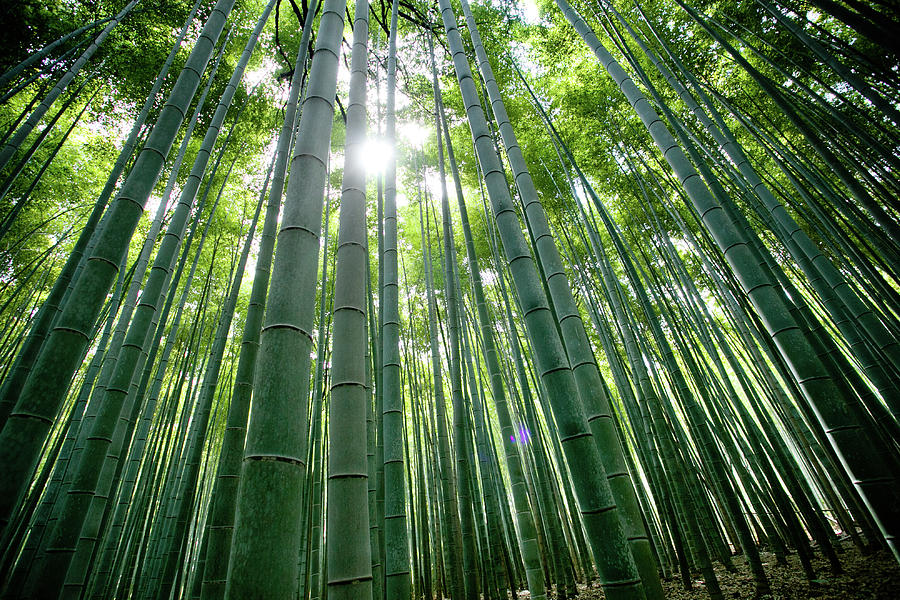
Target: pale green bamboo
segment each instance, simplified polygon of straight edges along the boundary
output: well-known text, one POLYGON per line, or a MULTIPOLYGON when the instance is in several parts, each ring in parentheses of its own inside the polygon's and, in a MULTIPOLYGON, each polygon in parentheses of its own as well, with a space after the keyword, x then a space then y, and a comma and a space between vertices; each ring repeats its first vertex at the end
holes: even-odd
POLYGON ((468 408, 464 404, 462 389, 461 343, 459 337, 460 320, 455 280, 456 276, 452 249, 453 237, 445 172, 441 120, 443 108, 432 42, 429 36, 429 50, 432 66, 432 83, 435 107, 434 116, 436 128, 442 216, 444 293, 449 333, 449 366, 454 448, 462 543, 464 579, 464 598, 474 600, 478 598, 479 591, 474 518, 472 511, 472 467, 468 458, 469 435, 465 425, 468 408))
POLYGON ((196 230, 197 220, 194 220, 191 230, 186 239, 178 267, 172 278, 167 299, 160 320, 160 326, 168 326, 168 334, 150 390, 142 409, 141 421, 135 432, 131 442, 127 464, 118 493, 118 502, 103 537, 101 549, 94 568, 86 595, 96 599, 105 598, 110 593, 107 588, 114 565, 115 557, 120 549, 119 544, 124 542, 123 533, 126 529, 126 520, 129 510, 133 508, 132 500, 137 488, 138 471, 144 452, 172 350, 178 333, 193 275, 193 269, 184 286, 175 316, 170 323, 168 318, 187 259, 193 237, 196 230))
MULTIPOLYGON (((169 423, 174 423, 174 412, 188 373, 193 372, 200 355, 199 345, 202 339, 199 333, 205 311, 205 300, 210 286, 211 270, 207 274, 201 294, 200 307, 200 317, 195 323, 191 330, 191 340, 188 344, 190 360, 184 363, 174 392, 170 394, 172 412, 164 422, 169 423), (198 340, 197 345, 192 342, 195 336, 198 340)), ((179 307, 169 329, 171 336, 177 333, 191 286, 212 222, 212 218, 221 198, 221 189, 210 211, 198 244, 180 296, 179 307)), ((167 304, 173 303, 177 285, 187 264, 192 242, 199 224, 198 219, 194 219, 189 232, 183 244, 184 248, 175 273, 173 277, 167 304)), ((167 453, 175 450, 168 436, 163 440, 159 441, 164 453, 159 462, 159 472, 165 472, 167 453)), ((158 397, 164 373, 158 372, 156 381, 148 399, 148 405, 144 408, 149 409, 158 397)), ((210 181, 205 189, 198 206, 201 215, 206 202, 213 181, 210 181)), ((164 479, 154 491, 161 495, 168 490, 165 486, 167 482, 166 475, 162 475, 164 479)), ((132 517, 144 519, 145 515, 142 509, 134 511, 132 517)), ((146 545, 156 544, 159 536, 155 535, 146 545)), ((131 456, 130 462, 137 463, 141 456, 131 456)), ((179 424, 179 429, 187 422, 183 414, 179 424)), ((166 429, 173 436, 176 430, 174 426, 166 429)), ((212 258, 214 262, 218 245, 213 248, 212 258)), ((191 402, 185 401, 184 411, 188 410, 191 402)), ((154 524, 152 513, 146 525, 154 524)), ((140 445, 133 449, 133 454, 139 454, 140 445)), ((173 471, 177 462, 173 460, 169 470, 173 471)), ((148 466, 154 464, 152 460, 144 464, 148 466)), ((127 498, 131 501, 131 494, 125 494, 127 498)), ((190 389, 185 395, 190 398, 190 389)), ((149 482, 143 481, 143 488, 149 482)), ((133 545, 138 545, 136 541, 132 540, 133 545)), ((134 496, 141 498, 139 493, 134 496)))
POLYGON ((493 146, 469 66, 462 48, 462 41, 456 25, 456 18, 448 0, 441 0, 440 7, 479 162, 482 168, 497 225, 521 305, 527 330, 532 341, 540 377, 548 393, 562 444, 573 478, 577 498, 607 598, 644 598, 641 581, 615 506, 598 449, 589 430, 585 414, 578 400, 578 391, 554 318, 543 290, 537 267, 522 233, 502 168, 493 146))
MULTIPOLYGON (((375 455, 376 451, 376 421, 374 412, 375 396, 371 388, 367 400, 367 419, 366 424, 367 446, 367 505, 369 517, 369 542, 372 549, 371 555, 373 580, 372 593, 373 599, 380 600, 385 597, 384 586, 383 566, 380 561, 379 551, 382 528, 378 526, 378 519, 376 497, 377 488, 376 484, 377 472, 375 455)), ((372 363, 371 371, 377 370, 374 358, 377 354, 376 350, 379 338, 377 334, 377 312, 374 305, 372 286, 367 285, 369 328, 369 346, 371 347, 369 359, 372 363)), ((371 260, 367 266, 367 282, 371 280, 371 260)), ((369 373, 369 385, 374 387, 374 379, 373 374, 369 373)))
MULTIPOLYGON (((209 126, 191 173, 183 188, 178 203, 156 257, 134 318, 130 326, 108 387, 104 393, 83 454, 79 461, 73 481, 73 487, 66 499, 57 529, 50 546, 53 559, 45 564, 45 570, 39 574, 39 594, 48 597, 56 593, 56 586, 64 582, 56 579, 64 575, 74 554, 76 541, 86 517, 102 471, 108 467, 104 463, 115 465, 119 452, 114 443, 123 439, 124 422, 119 418, 123 408, 135 399, 128 394, 132 379, 139 370, 138 365, 144 347, 152 341, 151 332, 172 271, 174 261, 188 222, 188 217, 198 190, 212 150, 233 97, 260 33, 275 2, 271 0, 258 22, 246 45, 235 70, 223 93, 209 126)), ((80 584, 78 591, 67 586, 67 593, 80 594, 80 584)))
MULTIPOLYGON (((320 557, 322 513, 322 473, 325 462, 323 455, 323 408, 326 396, 325 387, 326 378, 327 342, 329 337, 331 322, 329 318, 329 300, 331 296, 333 308, 333 294, 328 294, 329 289, 333 290, 333 284, 329 283, 328 270, 330 258, 328 249, 331 245, 330 228, 331 213, 330 184, 326 189, 322 260, 317 341, 317 362, 313 389, 311 438, 309 454, 312 460, 308 469, 311 479, 309 487, 309 534, 307 538, 310 549, 307 560, 305 577, 301 577, 301 593, 305 598, 306 592, 302 587, 307 580, 310 597, 316 600, 319 596, 322 587, 320 583, 322 573, 320 557)), ((366 483, 370 486, 369 493, 374 479, 370 473, 370 480, 366 483)), ((370 308, 370 316, 374 313, 370 308)), ((372 520, 370 512, 370 526, 372 520)))
POLYGON ((211 408, 219 381, 223 358, 243 276, 261 209, 266 195, 274 161, 274 159, 268 170, 263 184, 255 213, 236 267, 231 289, 223 305, 214 340, 204 371, 203 382, 198 401, 198 409, 193 416, 188 437, 193 442, 186 456, 186 482, 182 483, 184 490, 176 508, 176 528, 173 535, 173 542, 168 551, 162 577, 162 584, 156 598, 160 600, 167 600, 172 589, 183 551, 179 552, 183 538, 187 533, 187 525, 188 515, 197 493, 201 454, 204 448, 203 440, 208 437, 207 430, 211 408))
POLYGON ((546 589, 534 518, 529 502, 522 461, 515 439, 515 434, 499 362, 492 321, 489 315, 480 270, 477 263, 474 242, 462 191, 458 170, 445 116, 441 114, 441 118, 447 143, 447 151, 456 191, 457 203, 466 246, 466 255, 479 324, 481 342, 484 347, 484 359, 488 369, 491 391, 500 427, 515 512, 515 520, 517 527, 517 539, 524 562, 529 592, 534 600, 543 600, 546 596, 546 589))
MULTIPOLYGON (((119 460, 126 440, 131 438, 132 426, 142 405, 144 387, 136 394, 137 374, 143 370, 149 379, 150 369, 142 369, 148 358, 147 345, 152 346, 149 367, 158 347, 152 340, 159 340, 166 322, 154 314, 148 326, 148 333, 155 329, 157 334, 145 340, 132 371, 131 382, 122 409, 122 420, 117 425, 103 467, 80 534, 65 583, 65 589, 61 596, 82 595, 100 532, 100 528, 108 509, 107 500, 121 472, 122 465, 119 460)), ((111 347, 115 351, 104 364, 104 370, 93 393, 89 407, 90 419, 85 420, 81 439, 82 450, 86 445, 87 436, 93 435, 93 427, 97 414, 101 410, 108 387, 121 357, 125 358, 122 348, 141 286, 137 284, 129 288, 129 296, 123 308, 111 347)), ((223 47, 210 74, 209 80, 195 110, 170 175, 168 183, 153 220, 135 269, 135 282, 142 281, 166 212, 167 205, 194 127, 224 51, 223 47)), ((83 458, 76 443, 77 455, 73 452, 72 463, 78 466, 83 458)), ((173 253, 168 272, 174 267, 175 253, 173 253)), ((163 290, 171 285, 168 279, 162 286, 163 290)), ((142 302, 150 302, 146 297, 141 297, 142 302)))
POLYGON ((109 304, 109 309, 97 350, 88 367, 81 388, 70 416, 65 434, 61 435, 62 445, 54 461, 53 471, 46 487, 41 486, 43 493, 40 504, 36 508, 29 524, 18 514, 14 520, 22 529, 27 524, 30 530, 25 544, 21 549, 11 540, 12 532, 8 530, 8 536, 2 540, 2 545, 7 548, 7 553, 17 549, 20 553, 15 559, 17 563, 5 580, 5 593, 15 596, 26 582, 29 569, 33 568, 40 553, 44 551, 43 540, 52 528, 50 524, 51 513, 63 489, 63 482, 70 459, 72 448, 76 441, 78 430, 83 418, 91 387, 95 382, 104 358, 109 349, 109 343, 124 288, 131 283, 126 276, 126 269, 121 267, 116 286, 109 304))
POLYGON ((464 596, 464 584, 462 534, 456 489, 452 467, 450 444, 446 418, 446 400, 444 395, 443 378, 440 361, 437 316, 437 302, 435 298, 429 242, 423 218, 423 209, 424 199, 419 200, 419 216, 428 309, 428 322, 433 384, 433 401, 436 409, 432 413, 437 425, 431 428, 435 431, 438 447, 436 457, 437 471, 436 475, 440 480, 440 493, 443 498, 440 522, 442 541, 445 547, 443 552, 451 575, 443 577, 452 600, 461 600, 464 596))
POLYGON ((664 595, 635 492, 624 460, 623 449, 618 440, 612 419, 612 410, 578 309, 543 208, 507 113, 468 3, 464 0, 461 3, 492 109, 497 122, 518 190, 524 205, 524 213, 535 240, 536 252, 542 264, 547 286, 559 319, 563 342, 572 364, 572 369, 593 436, 597 444, 628 540, 641 576, 645 594, 650 598, 661 600, 664 595))
POLYGON ((626 96, 677 176, 706 227, 712 235, 754 306, 758 310, 768 332, 794 372, 805 399, 814 410, 832 445, 879 525, 882 534, 896 556, 900 556, 895 540, 900 528, 900 486, 895 485, 895 478, 875 447, 866 441, 867 434, 851 411, 786 306, 785 299, 779 295, 770 276, 756 264, 752 249, 739 229, 733 224, 723 208, 704 185, 698 174, 648 101, 574 9, 564 0, 557 0, 558 6, 626 96))
MULTIPOLYGON (((897 416, 899 410, 897 385, 889 380, 881 365, 872 355, 857 329, 857 322, 869 337, 874 347, 887 356, 894 369, 900 365, 897 353, 900 347, 897 342, 868 306, 859 297, 831 261, 823 255, 759 176, 732 132, 715 112, 711 113, 717 122, 713 122, 674 75, 642 41, 621 16, 615 12, 625 27, 707 131, 735 165, 751 190, 757 195, 780 228, 779 232, 791 252, 804 266, 804 271, 854 352, 859 355, 866 373, 897 416), (848 322, 843 316, 844 312, 849 313, 855 323, 848 322)), ((697 91, 707 107, 712 110, 713 106, 701 88, 697 86, 697 91)), ((669 54, 682 74, 692 78, 673 54, 669 54)))
MULTIPOLYGON (((655 426, 666 468, 674 475, 671 486, 674 492, 675 504, 685 521, 689 548, 705 574, 707 587, 712 597, 721 597, 721 592, 705 546, 695 512, 694 500, 689 491, 689 475, 685 471, 682 461, 667 429, 660 407, 660 400, 649 374, 645 361, 619 295, 619 285, 612 271, 596 231, 591 227, 574 186, 570 183, 572 193, 590 235, 591 246, 599 264, 607 295, 624 339, 626 352, 637 380, 636 390, 643 401, 640 408, 645 411, 644 424, 645 438, 654 441, 651 425, 655 426), (649 405, 649 414, 645 413, 649 405)), ((594 197, 593 189, 557 132, 535 96, 531 93, 532 99, 548 129, 562 149, 578 175, 583 188, 594 197)), ((654 475, 659 482, 665 479, 661 465, 654 464, 654 475)), ((684 587, 690 589, 690 580, 687 571, 683 570, 684 587)))
MULTIPOLYGON (((172 192, 174 188, 196 124, 204 107, 205 101, 225 50, 224 43, 210 70, 210 74, 187 126, 181 144, 170 171, 166 185, 135 266, 134 283, 129 289, 116 324, 107 354, 89 400, 82 426, 71 456, 71 463, 76 466, 80 463, 82 453, 112 376, 115 372, 118 361, 145 278, 151 255, 155 247, 168 207, 172 192)), ((67 489, 71 484, 72 472, 64 483, 67 489)), ((55 510, 61 509, 61 503, 55 510)), ((57 519, 59 515, 54 515, 53 519, 57 519)))

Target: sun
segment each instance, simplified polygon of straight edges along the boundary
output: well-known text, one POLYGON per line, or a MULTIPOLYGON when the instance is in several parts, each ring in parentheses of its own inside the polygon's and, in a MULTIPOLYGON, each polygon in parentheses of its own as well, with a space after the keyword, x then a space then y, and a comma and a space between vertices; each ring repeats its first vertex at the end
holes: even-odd
POLYGON ((369 138, 363 145, 361 155, 366 169, 369 174, 383 173, 393 153, 392 149, 382 138, 369 138))

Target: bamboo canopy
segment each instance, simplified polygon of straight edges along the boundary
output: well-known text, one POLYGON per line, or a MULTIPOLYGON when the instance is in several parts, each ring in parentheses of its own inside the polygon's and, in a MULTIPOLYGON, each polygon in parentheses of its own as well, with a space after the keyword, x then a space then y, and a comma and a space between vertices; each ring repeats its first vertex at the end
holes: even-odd
POLYGON ((676 586, 722 600, 735 573, 754 599, 780 593, 780 566, 796 563, 810 590, 860 556, 900 563, 900 78, 900 11, 888 0, 705 2, 693 0, 525 0, 517 2, 386 0, 123 0, 76 4, 54 1, 6 8, 0 71, 0 599, 471 599, 574 598, 591 585, 608 598, 662 600, 676 586))

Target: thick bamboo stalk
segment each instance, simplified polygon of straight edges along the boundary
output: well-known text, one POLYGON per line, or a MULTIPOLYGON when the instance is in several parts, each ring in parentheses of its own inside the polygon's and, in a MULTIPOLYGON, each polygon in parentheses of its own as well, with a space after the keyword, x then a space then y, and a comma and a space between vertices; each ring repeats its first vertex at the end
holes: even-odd
POLYGON ((264 598, 268 600, 292 599, 296 591, 301 537, 300 501, 306 472, 307 402, 319 248, 327 159, 333 118, 340 40, 344 25, 345 0, 329 0, 324 4, 291 166, 291 176, 286 189, 284 212, 278 238, 254 384, 254 406, 248 426, 225 597, 235 599, 264 598))
POLYGON ((367 494, 366 429, 366 409, 369 394, 366 389, 367 307, 366 293, 368 248, 366 224, 366 167, 364 161, 364 146, 366 138, 366 99, 368 19, 368 0, 357 0, 355 4, 349 97, 347 116, 344 171, 335 273, 332 351, 332 378, 330 387, 328 453, 326 543, 327 597, 336 600, 372 599, 372 573, 367 494))

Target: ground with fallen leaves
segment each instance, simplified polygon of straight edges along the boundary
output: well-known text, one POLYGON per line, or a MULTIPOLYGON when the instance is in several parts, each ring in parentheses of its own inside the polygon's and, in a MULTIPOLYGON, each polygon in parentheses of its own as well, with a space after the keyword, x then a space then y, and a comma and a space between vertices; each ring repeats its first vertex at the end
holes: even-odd
MULTIPOLYGON (((837 575, 831 573, 825 560, 819 555, 814 561, 817 578, 811 582, 806 579, 795 555, 788 557, 789 565, 776 567, 774 555, 763 552, 762 557, 772 588, 771 600, 900 600, 900 566, 889 553, 885 552, 863 555, 846 543, 845 550, 839 555, 845 572, 837 575)), ((752 577, 741 556, 734 559, 738 573, 730 573, 717 564, 716 570, 725 599, 749 600, 754 598, 754 587, 752 577)), ((663 582, 667 598, 671 600, 709 600, 702 579, 695 578, 692 590, 686 591, 679 580, 673 579, 663 582)), ((576 600, 598 600, 604 597, 598 583, 579 587, 580 592, 576 600)))

